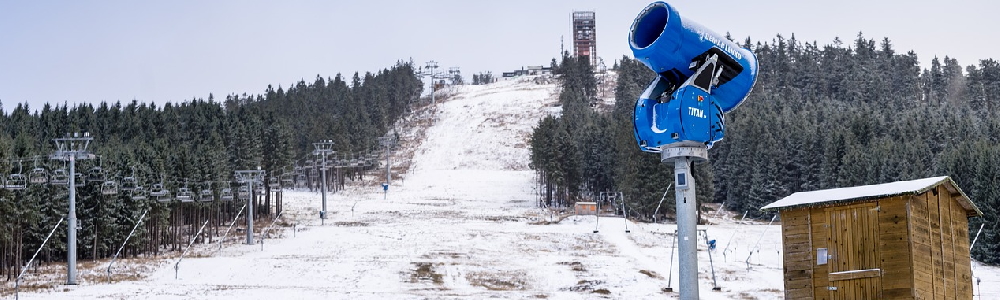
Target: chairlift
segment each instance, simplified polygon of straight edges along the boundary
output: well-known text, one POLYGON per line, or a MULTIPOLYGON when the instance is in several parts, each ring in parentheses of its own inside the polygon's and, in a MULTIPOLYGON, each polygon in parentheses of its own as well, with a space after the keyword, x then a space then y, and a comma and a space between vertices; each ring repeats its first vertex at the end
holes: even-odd
POLYGON ((240 200, 246 200, 250 198, 250 190, 247 186, 243 185, 245 186, 241 186, 238 191, 238 196, 240 200))
POLYGON ((269 182, 268 185, 270 189, 274 190, 281 189, 281 184, 278 178, 273 176, 269 178, 269 182))
POLYGON ((292 187, 294 183, 293 184, 293 179, 292 174, 288 173, 283 173, 280 178, 281 182, 281 186, 286 187, 292 187))
POLYGON ((95 166, 88 170, 86 179, 87 183, 100 183, 106 181, 106 175, 103 169, 99 166, 95 166))
POLYGON ((131 195, 131 199, 135 201, 142 201, 147 199, 148 192, 144 187, 140 186, 136 186, 131 189, 127 190, 129 191, 131 195))
POLYGON ((135 167, 132 167, 132 175, 130 176, 125 177, 122 179, 122 183, 120 187, 121 190, 132 190, 138 187, 139 187, 138 182, 138 181, 135 176, 135 167))
POLYGON ((36 159, 34 168, 32 170, 28 175, 29 179, 29 183, 34 184, 44 184, 48 182, 48 173, 45 168, 39 167, 36 159))
POLYGON ((205 184, 205 188, 200 191, 199 196, 199 201, 204 202, 210 202, 214 200, 214 193, 211 187, 211 182, 206 182, 205 184))
POLYGON ((189 188, 185 187, 183 187, 178 189, 177 196, 176 195, 177 200, 181 201, 182 202, 192 202, 194 201, 193 192, 191 192, 189 188))
POLYGON ((164 188, 163 184, 158 183, 154 184, 150 190, 149 195, 150 197, 154 197, 157 201, 162 202, 168 202, 170 197, 169 198, 170 192, 165 188, 164 188))
POLYGON ((210 189, 203 189, 202 191, 201 189, 199 201, 204 202, 210 202, 214 200, 214 195, 212 190, 210 189))
POLYGON ((50 184, 55 185, 64 186, 69 184, 69 177, 65 169, 58 169, 54 170, 49 182, 50 184))
POLYGON ((101 194, 104 195, 116 195, 118 192, 118 183, 112 180, 107 180, 109 181, 104 181, 101 185, 101 194))
POLYGON ((296 186, 300 187, 301 188, 306 186, 307 184, 307 179, 306 175, 302 174, 298 174, 296 178, 296 186))
POLYGON ((19 169, 17 173, 13 173, 8 175, 6 181, 6 188, 12 190, 20 190, 25 189, 28 181, 27 177, 20 173, 23 171, 21 163, 19 160, 19 169))
POLYGON ((7 179, 6 188, 10 190, 21 190, 25 188, 27 183, 27 179, 24 175, 20 174, 10 174, 7 179))
POLYGON ((222 190, 221 195, 220 197, 222 201, 230 201, 234 200, 234 196, 231 188, 227 187, 222 190))

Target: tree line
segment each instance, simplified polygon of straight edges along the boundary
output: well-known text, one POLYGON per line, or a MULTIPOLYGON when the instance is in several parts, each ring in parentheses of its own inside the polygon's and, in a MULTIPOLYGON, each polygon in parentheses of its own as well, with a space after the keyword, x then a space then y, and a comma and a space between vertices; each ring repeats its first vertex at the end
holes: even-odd
MULTIPOLYGON (((890 182, 946 175, 952 177, 985 214, 982 218, 970 218, 970 232, 975 233, 983 223, 986 228, 972 251, 975 259, 992 264, 1000 263, 1000 216, 996 208, 1000 202, 1000 144, 1000 63, 991 58, 963 67, 954 57, 934 58, 929 68, 921 68, 916 52, 897 52, 888 37, 877 41, 860 35, 850 44, 837 39, 825 46, 779 35, 769 41, 744 40, 741 44, 755 53, 761 65, 757 84, 744 105, 726 115, 727 137, 710 150, 710 162, 694 165, 700 202, 724 203, 726 208, 758 218, 770 218, 758 208, 796 192, 890 182)), ((574 106, 592 101, 594 97, 574 86, 579 81, 594 75, 583 66, 561 63, 563 115, 542 120, 535 129, 532 144, 532 163, 545 185, 543 200, 565 205, 603 191, 621 191, 638 214, 649 218, 671 181, 672 167, 659 163, 657 155, 640 153, 632 137, 632 111, 635 100, 655 74, 630 57, 624 57, 616 63, 617 81, 614 108, 608 111, 574 106), (565 103, 564 98, 579 102, 565 103)), ((673 211, 672 193, 667 193, 661 212, 673 211)))
MULTIPOLYGON (((124 250, 124 256, 155 255, 165 250, 176 250, 192 236, 203 221, 210 221, 208 240, 217 237, 237 213, 238 205, 219 201, 222 188, 238 189, 233 170, 261 169, 268 171, 268 177, 289 175, 297 163, 310 158, 315 141, 332 140, 337 153, 367 153, 380 147, 376 138, 385 134, 417 104, 423 86, 410 63, 401 62, 375 73, 355 74, 348 79, 339 74, 332 78, 317 77, 310 84, 302 80, 287 88, 268 86, 262 95, 231 94, 220 100, 210 96, 160 106, 136 101, 68 106, 47 104, 35 111, 26 104, 19 104, 9 112, 0 111, 0 175, 5 178, 39 169, 50 175, 66 170, 66 162, 47 158, 56 149, 52 140, 76 132, 87 132, 93 139, 89 148, 97 159, 77 161, 76 169, 84 175, 77 179, 77 213, 82 228, 78 234, 78 253, 81 259, 106 258, 112 256, 145 210, 150 212, 124 250), (127 192, 112 194, 102 193, 101 184, 88 182, 86 175, 101 169, 110 180, 120 183, 127 177, 136 178, 136 184, 148 189, 157 183, 176 194, 183 187, 194 191, 211 190, 213 200, 193 203, 163 202, 135 199, 127 192)), ((0 229, 0 274, 12 279, 60 218, 67 214, 68 196, 66 187, 52 184, 28 184, 22 189, 0 189, 0 229)), ((54 234, 40 256, 41 262, 65 261, 66 224, 54 234)), ((264 185, 267 189, 254 198, 255 219, 274 215, 270 186, 264 185)))

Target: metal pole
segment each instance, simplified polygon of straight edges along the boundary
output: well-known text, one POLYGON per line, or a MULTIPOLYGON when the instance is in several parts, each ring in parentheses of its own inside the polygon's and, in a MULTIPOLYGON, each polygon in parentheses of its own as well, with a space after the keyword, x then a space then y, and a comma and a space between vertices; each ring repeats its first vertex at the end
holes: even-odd
POLYGON ((768 224, 768 225, 762 232, 758 240, 755 244, 754 247, 750 248, 750 253, 745 261, 748 270, 750 270, 751 269, 750 264, 750 260, 754 252, 758 247, 764 236, 764 235, 771 226, 778 216, 779 215, 774 215, 768 224))
POLYGON ((230 232, 233 227, 238 220, 238 218, 242 213, 245 209, 247 205, 243 205, 245 206, 241 207, 234 219, 228 227, 227 229, 219 240, 218 245, 219 243, 219 247, 220 251, 222 249, 222 245, 229 232, 230 232))
POLYGON ((668 283, 667 292, 672 292, 673 290, 671 284, 672 286, 672 268, 674 253, 676 249, 677 233, 675 229, 675 231, 672 240, 671 248, 670 261, 669 259, 670 266, 668 266, 668 283))
POLYGON ((739 231, 740 228, 748 213, 746 210, 736 228, 731 236, 727 242, 727 244, 722 253, 724 257, 724 261, 727 261, 727 257, 726 252, 727 252, 732 241, 735 236, 739 231))
POLYGON ((658 203, 653 215, 653 219, 654 223, 657 223, 656 216, 657 215, 662 203, 665 199, 666 196, 670 189, 673 185, 673 183, 671 183, 665 190, 661 199, 658 203))
POLYGON ((389 184, 391 183, 390 170, 390 162, 391 152, 388 142, 387 142, 385 146, 386 148, 386 183, 389 184))
POLYGON ((175 279, 178 279, 179 269, 179 263, 183 260, 184 256, 188 253, 196 239, 202 232, 207 225, 210 220, 206 220, 195 235, 190 239, 189 243, 185 249, 181 254, 175 263, 174 267, 175 271, 175 279))
POLYGON ((143 212, 143 213, 137 221, 133 228, 130 232, 121 246, 116 253, 112 258, 108 266, 107 271, 107 277, 109 282, 111 282, 111 270, 112 266, 123 249, 131 237, 137 229, 148 212, 148 209, 143 212))
POLYGON ((696 192, 694 178, 690 174, 690 165, 691 159, 687 157, 679 157, 674 160, 674 170, 676 180, 675 191, 676 212, 679 270, 678 284, 679 282, 680 300, 695 300, 699 298, 697 247, 697 221, 696 192))
POLYGON ((970 246, 970 253, 973 248, 975 244, 978 239, 978 237, 981 233, 985 224, 986 223, 982 223, 973 240, 970 246))
POLYGON ((43 241, 43 242, 39 247, 25 266, 18 275, 15 280, 15 299, 19 299, 19 282, 21 278, 28 269, 33 261, 37 256, 40 252, 40 251, 51 237, 59 226, 66 218, 61 218, 53 228, 48 235, 43 241))
POLYGON ((325 152, 322 156, 322 163, 323 165, 321 169, 322 179, 321 187, 322 201, 322 210, 320 214, 321 216, 321 225, 325 225, 326 214, 327 208, 327 195, 326 186, 327 180, 326 175, 327 171, 326 160, 326 156, 325 152))
POLYGON ((246 222, 247 226, 246 235, 246 241, 247 245, 254 245, 253 238, 253 203, 254 193, 253 184, 254 178, 250 177, 248 181, 249 189, 249 195, 246 206, 247 207, 246 222))
POLYGON ((76 285, 77 283, 76 275, 77 271, 76 265, 77 253, 77 247, 76 243, 77 237, 77 222, 75 204, 76 199, 75 188, 75 154, 69 155, 69 168, 70 172, 69 181, 69 201, 68 224, 68 238, 67 245, 68 249, 67 256, 68 272, 67 281, 67 285, 76 285))

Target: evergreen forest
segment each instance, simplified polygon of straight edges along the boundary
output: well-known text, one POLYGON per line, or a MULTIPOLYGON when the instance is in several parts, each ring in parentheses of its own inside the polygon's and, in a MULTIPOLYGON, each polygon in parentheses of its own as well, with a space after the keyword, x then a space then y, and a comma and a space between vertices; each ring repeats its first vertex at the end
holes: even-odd
MULTIPOLYGON (((767 221, 772 216, 758 208, 796 192, 890 182, 938 176, 951 176, 985 214, 970 219, 970 235, 974 235, 983 223, 985 228, 971 252, 977 261, 1000 265, 1000 186, 1000 62, 986 58, 965 67, 952 57, 933 58, 929 68, 920 66, 917 53, 896 51, 890 39, 872 40, 860 34, 850 44, 837 39, 826 45, 779 35, 769 41, 745 40, 739 44, 757 54, 760 68, 757 84, 746 102, 726 116, 727 136, 710 150, 710 161, 693 165, 699 203, 722 203, 726 209, 767 221)), ((662 198, 659 214, 673 213, 673 192, 665 190, 672 181, 672 166, 659 163, 659 155, 640 152, 633 138, 632 117, 635 101, 655 75, 638 61, 625 56, 615 63, 614 107, 603 108, 597 100, 597 79, 589 62, 564 55, 556 71, 563 80, 559 100, 563 114, 542 119, 534 130, 531 141, 531 165, 538 174, 542 206, 568 206, 577 201, 593 201, 603 192, 622 192, 632 216, 650 220, 662 198)))
MULTIPOLYGON (((394 125, 417 105, 423 86, 411 63, 402 62, 377 72, 325 78, 318 75, 313 82, 300 81, 286 88, 268 86, 263 94, 230 94, 219 100, 213 96, 160 105, 137 102, 45 106, 35 109, 19 103, 13 110, 0 112, 0 173, 7 187, 0 192, 0 275, 12 280, 68 210, 67 160, 50 159, 57 146, 52 140, 85 133, 92 138, 87 149, 94 157, 76 161, 76 202, 78 221, 78 258, 99 259, 113 256, 137 223, 137 231, 124 247, 121 257, 150 256, 169 250, 177 250, 193 238, 210 240, 223 234, 243 209, 232 198, 236 190, 240 199, 253 197, 254 218, 270 222, 280 211, 280 188, 317 177, 319 163, 314 163, 313 143, 332 140, 335 153, 329 160, 338 164, 336 175, 330 167, 331 181, 360 180, 366 169, 376 168, 380 136, 392 135, 394 125), (265 170, 252 192, 234 179, 234 170, 265 170), (199 237, 196 230, 204 223, 212 234, 199 237), (156 197, 163 191, 172 191, 176 197, 156 197)), ((66 222, 61 223, 36 260, 42 263, 66 261, 66 222)))

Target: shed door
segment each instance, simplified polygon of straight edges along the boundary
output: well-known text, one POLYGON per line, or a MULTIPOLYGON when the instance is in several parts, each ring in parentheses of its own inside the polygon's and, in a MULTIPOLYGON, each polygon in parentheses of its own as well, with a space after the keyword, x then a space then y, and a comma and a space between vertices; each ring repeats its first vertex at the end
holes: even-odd
POLYGON ((842 207, 835 207, 826 209, 831 231, 829 249, 830 257, 829 261, 830 299, 879 299, 881 294, 881 273, 879 261, 878 232, 878 208, 877 203, 863 203, 842 207))

